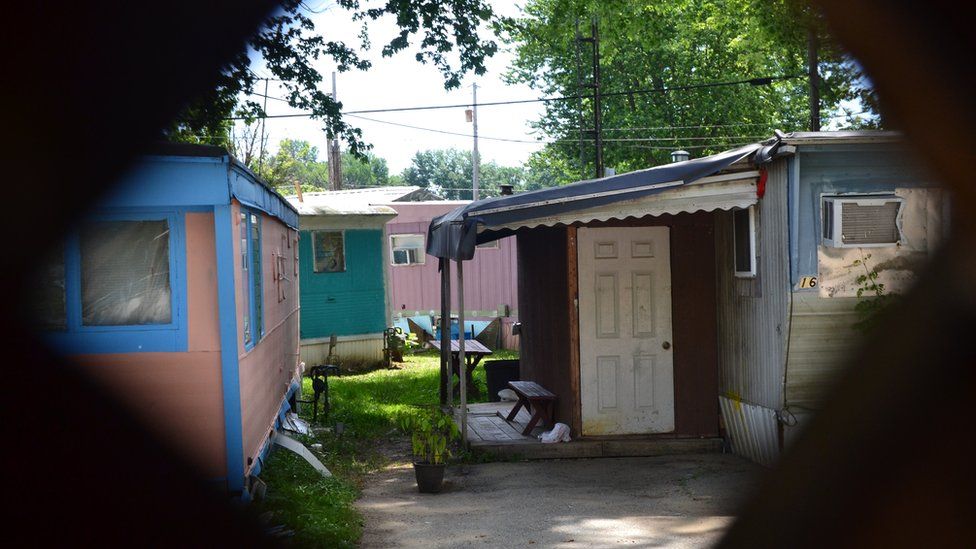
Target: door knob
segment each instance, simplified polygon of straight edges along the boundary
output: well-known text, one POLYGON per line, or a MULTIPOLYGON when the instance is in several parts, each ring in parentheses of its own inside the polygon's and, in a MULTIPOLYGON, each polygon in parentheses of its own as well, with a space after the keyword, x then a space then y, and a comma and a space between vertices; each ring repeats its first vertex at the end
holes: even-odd
POLYGON ((670 342, 666 341, 662 343, 662 345, 663 349, 667 350, 671 348, 671 346, 670 342))

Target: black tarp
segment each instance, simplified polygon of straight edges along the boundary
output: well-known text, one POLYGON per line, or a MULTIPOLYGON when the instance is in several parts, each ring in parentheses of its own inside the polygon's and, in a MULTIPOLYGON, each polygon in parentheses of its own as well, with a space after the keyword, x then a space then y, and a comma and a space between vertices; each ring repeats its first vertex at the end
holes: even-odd
POLYGON ((511 233, 506 231, 490 232, 490 228, 513 224, 520 221, 585 209, 647 196, 684 185, 716 173, 762 149, 767 153, 778 145, 778 139, 764 144, 752 144, 714 155, 604 178, 583 181, 564 186, 554 187, 512 195, 487 198, 469 203, 432 220, 428 230, 427 253, 435 257, 462 260, 471 260, 477 244, 497 239, 511 233), (478 224, 489 230, 478 234, 478 224))

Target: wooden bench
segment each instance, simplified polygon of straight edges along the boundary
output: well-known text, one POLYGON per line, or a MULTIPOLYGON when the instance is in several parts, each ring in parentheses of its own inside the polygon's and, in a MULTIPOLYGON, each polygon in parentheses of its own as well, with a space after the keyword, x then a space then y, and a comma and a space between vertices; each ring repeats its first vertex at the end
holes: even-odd
POLYGON ((532 414, 530 420, 522 432, 523 436, 530 436, 533 429, 542 419, 551 425, 553 420, 553 409, 557 396, 533 381, 510 381, 507 386, 513 390, 518 397, 518 401, 505 420, 509 422, 513 421, 523 406, 532 414))

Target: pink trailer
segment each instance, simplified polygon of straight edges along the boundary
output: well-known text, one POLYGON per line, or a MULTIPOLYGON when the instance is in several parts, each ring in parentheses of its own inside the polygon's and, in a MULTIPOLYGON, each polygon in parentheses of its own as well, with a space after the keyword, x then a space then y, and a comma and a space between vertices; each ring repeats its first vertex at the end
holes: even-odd
MULTIPOLYGON (((414 316, 434 316, 440 312, 440 279, 437 260, 425 255, 426 233, 432 219, 469 202, 467 201, 423 201, 419 202, 391 202, 382 204, 393 208, 398 216, 386 224, 384 237, 390 249, 388 269, 390 314, 391 321, 414 316)), ((505 238, 477 248, 474 259, 465 265, 464 316, 469 320, 502 318, 502 345, 509 349, 518 349, 518 338, 511 334, 511 326, 518 318, 516 269, 517 265, 515 238, 505 238)))

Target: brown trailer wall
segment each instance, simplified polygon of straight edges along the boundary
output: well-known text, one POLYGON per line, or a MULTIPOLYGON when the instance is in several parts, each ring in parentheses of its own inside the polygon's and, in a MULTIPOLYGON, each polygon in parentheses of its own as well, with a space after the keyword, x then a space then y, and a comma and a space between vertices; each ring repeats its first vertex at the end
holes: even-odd
MULTIPOLYGON (((718 436, 718 372, 714 222, 712 213, 699 213, 634 220, 589 223, 587 227, 634 226, 669 226, 671 230, 671 248, 675 406, 675 434, 689 436, 718 436)), ((578 435, 579 398, 574 380, 578 380, 578 372, 570 372, 578 346, 576 330, 569 325, 577 320, 570 310, 570 293, 577 283, 568 279, 567 227, 540 227, 518 232, 518 268, 520 319, 522 323, 521 354, 521 378, 538 382, 558 395, 557 420, 571 424, 574 435, 578 435)))
POLYGON ((555 420, 572 426, 574 407, 578 409, 578 397, 570 382, 571 349, 567 267, 567 231, 565 227, 549 228, 542 227, 531 230, 521 230, 517 237, 519 318, 521 323, 520 350, 520 379, 535 381, 557 395, 555 420))

